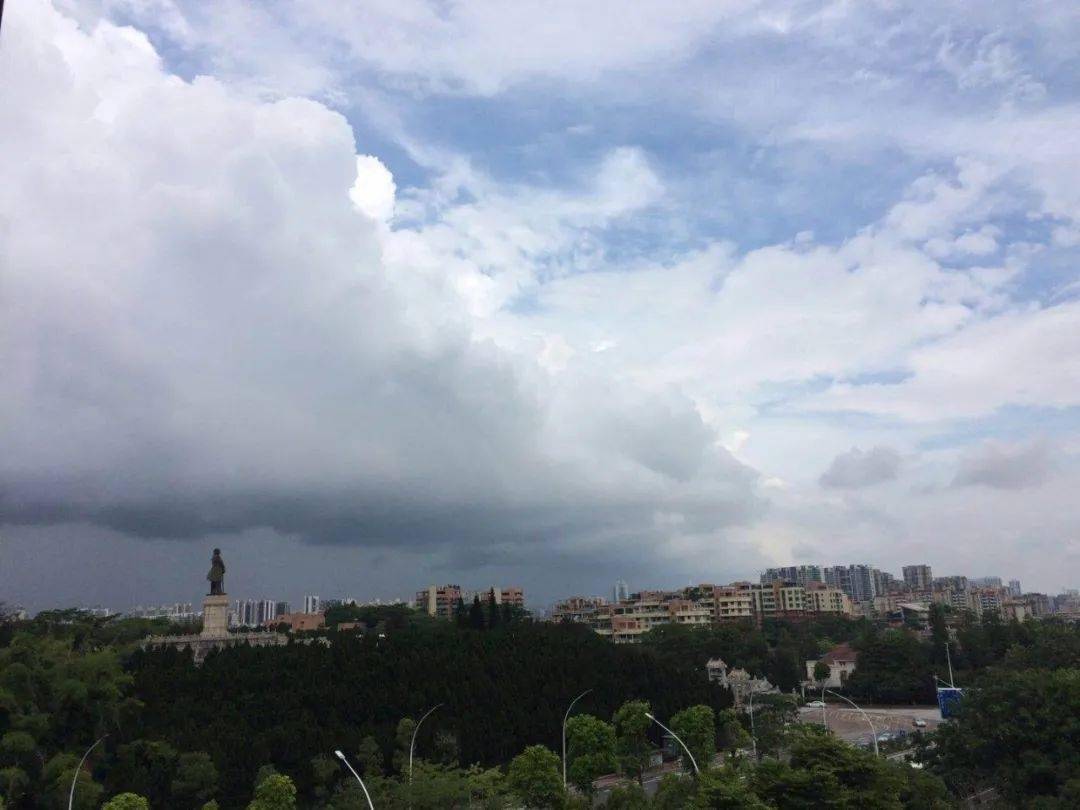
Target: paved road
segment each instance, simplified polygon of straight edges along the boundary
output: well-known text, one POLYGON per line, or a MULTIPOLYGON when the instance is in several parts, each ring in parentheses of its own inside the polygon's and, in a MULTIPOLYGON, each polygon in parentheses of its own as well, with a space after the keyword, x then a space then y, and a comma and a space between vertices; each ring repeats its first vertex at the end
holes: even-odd
MULTIPOLYGON (((863 707, 875 729, 875 733, 886 731, 915 731, 913 721, 917 718, 926 722, 925 731, 933 730, 941 721, 938 707, 934 706, 901 707, 893 706, 882 707, 869 706, 863 707)), ((829 703, 825 711, 830 729, 843 739, 853 742, 869 740, 870 728, 862 714, 849 706, 829 703)), ((803 707, 800 711, 801 722, 822 722, 822 709, 803 707)))

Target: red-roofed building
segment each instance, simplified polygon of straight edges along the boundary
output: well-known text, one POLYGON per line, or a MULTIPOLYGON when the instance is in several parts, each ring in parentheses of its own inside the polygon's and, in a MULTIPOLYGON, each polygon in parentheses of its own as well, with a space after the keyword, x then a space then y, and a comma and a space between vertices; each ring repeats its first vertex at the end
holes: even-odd
POLYGON ((847 680, 854 671, 857 664, 858 654, 847 642, 830 649, 821 659, 805 661, 807 680, 820 684, 814 674, 815 665, 820 662, 826 664, 829 668, 829 678, 824 682, 825 686, 835 688, 844 686, 847 680))

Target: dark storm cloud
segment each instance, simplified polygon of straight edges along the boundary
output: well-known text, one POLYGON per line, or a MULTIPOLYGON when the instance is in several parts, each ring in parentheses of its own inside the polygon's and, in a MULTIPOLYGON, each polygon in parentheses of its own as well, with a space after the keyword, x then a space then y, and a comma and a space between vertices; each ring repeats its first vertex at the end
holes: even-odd
MULTIPOLYGON (((264 103, 234 96, 210 80, 183 84, 166 75, 148 45, 122 37, 81 42, 97 73, 69 69, 66 50, 30 47, 51 34, 41 29, 13 39, 3 56, 24 82, 34 95, 11 102, 25 113, 0 135, 25 161, 4 166, 4 187, 19 189, 20 204, 1 211, 7 222, 2 270, 5 295, 0 360, 7 373, 0 425, 0 520, 10 526, 89 526, 145 540, 246 536, 261 531, 312 547, 359 547, 409 555, 417 551, 466 564, 540 560, 537 549, 549 548, 569 557, 606 548, 653 556, 678 526, 714 533, 746 519, 756 508, 756 474, 724 451, 690 400, 677 392, 647 390, 614 378, 575 380, 544 374, 532 356, 512 354, 477 336, 468 303, 443 267, 387 267, 385 225, 353 207, 349 193, 358 175, 353 132, 340 114, 299 98, 264 103), (62 177, 53 172, 55 155, 65 155, 62 177), (678 521, 656 523, 655 514, 678 514, 678 521), (159 114, 145 115, 149 99, 159 114)), ((35 25, 61 24, 44 12, 35 25)))
POLYGON ((835 457, 830 466, 818 480, 821 485, 828 488, 861 488, 892 480, 897 477, 901 461, 899 453, 890 447, 876 446, 866 452, 856 447, 835 457))

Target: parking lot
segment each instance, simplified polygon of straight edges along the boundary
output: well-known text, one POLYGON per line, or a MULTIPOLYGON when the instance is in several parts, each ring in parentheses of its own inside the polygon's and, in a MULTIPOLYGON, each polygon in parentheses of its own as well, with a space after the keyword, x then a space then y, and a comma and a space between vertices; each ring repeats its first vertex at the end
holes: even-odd
MULTIPOLYGON (((912 721, 921 720, 927 724, 922 730, 931 732, 941 721, 937 706, 898 707, 894 706, 867 706, 863 707, 876 733, 905 731, 909 734, 917 729, 912 721)), ((866 717, 850 706, 829 703, 825 710, 828 726, 835 734, 852 743, 869 742, 871 733, 866 717)), ((800 721, 808 723, 822 723, 822 709, 803 707, 800 711, 800 721)))

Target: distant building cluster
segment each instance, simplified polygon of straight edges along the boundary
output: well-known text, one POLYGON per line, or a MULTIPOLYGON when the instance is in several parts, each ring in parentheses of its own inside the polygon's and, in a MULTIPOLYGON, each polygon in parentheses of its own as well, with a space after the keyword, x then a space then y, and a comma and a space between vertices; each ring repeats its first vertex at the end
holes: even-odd
MULTIPOLYGON (((655 627, 667 624, 701 626, 732 621, 761 621, 767 618, 786 618, 797 619, 819 614, 852 615, 851 599, 836 587, 818 581, 807 581, 804 585, 792 580, 774 580, 762 583, 738 582, 727 585, 702 584, 681 589, 632 592, 625 588, 625 598, 610 602, 598 597, 572 597, 557 603, 551 615, 551 620, 576 622, 588 625, 597 633, 617 643, 634 643, 655 627)), ((618 584, 612 594, 621 593, 618 584)))
POLYGON ((197 610, 191 602, 175 602, 177 603, 145 606, 140 605, 129 611, 127 615, 134 617, 151 619, 158 618, 164 618, 176 623, 189 623, 197 621, 201 618, 201 611, 197 610))
MULTIPOLYGON (((600 596, 574 596, 559 601, 549 614, 552 621, 582 623, 616 643, 634 643, 653 628, 669 624, 703 626, 732 621, 760 622, 775 618, 798 620, 820 615, 863 616, 885 619, 895 623, 925 622, 931 604, 940 604, 981 615, 993 612, 1007 620, 1024 620, 1053 614, 1080 620, 1080 595, 1072 589, 1056 597, 1024 592, 1018 579, 1011 579, 1006 586, 1000 577, 969 578, 964 576, 934 577, 931 565, 919 564, 903 566, 900 578, 865 563, 832 566, 804 565, 770 568, 761 573, 759 582, 737 582, 726 585, 702 584, 675 590, 645 590, 632 592, 622 579, 613 586, 611 602, 600 596)), ((438 611, 442 609, 443 592, 424 592, 438 611)), ((838 660, 838 674, 847 662, 838 660)))
POLYGON ((485 605, 492 596, 497 605, 508 604, 516 608, 524 608, 524 592, 522 588, 513 586, 509 587, 492 586, 486 589, 474 590, 467 590, 456 584, 448 584, 443 586, 431 585, 424 589, 416 592, 414 606, 418 609, 426 612, 431 616, 450 619, 454 616, 459 602, 468 606, 478 597, 485 605))

